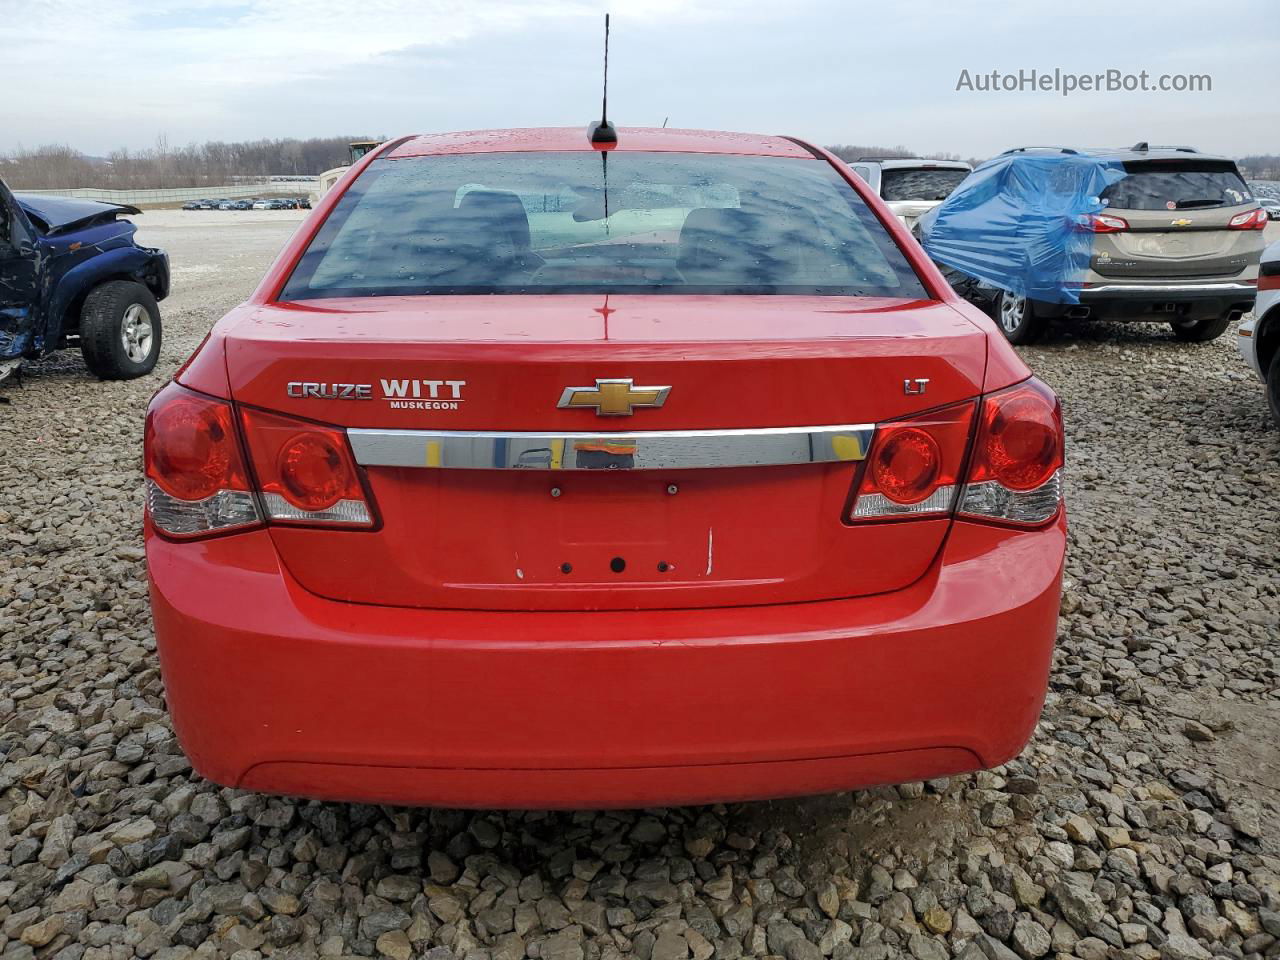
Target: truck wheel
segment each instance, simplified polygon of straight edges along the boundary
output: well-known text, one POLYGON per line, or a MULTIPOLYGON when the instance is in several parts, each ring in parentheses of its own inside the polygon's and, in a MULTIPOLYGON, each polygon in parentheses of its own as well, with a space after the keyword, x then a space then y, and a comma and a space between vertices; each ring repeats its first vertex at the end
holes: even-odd
POLYGON ((1037 316, 1032 301, 1007 291, 1001 291, 995 303, 995 318, 1002 332, 1008 341, 1017 345, 1034 343, 1042 337, 1047 325, 1047 319, 1037 316))
POLYGON ((155 298, 144 285, 129 281, 109 281, 94 288, 87 296, 81 312, 80 327, 80 344, 83 357, 90 371, 101 379, 107 380, 136 378, 151 372, 159 357, 162 338, 161 319, 155 298))
POLYGON ((1188 321, 1173 321, 1170 325, 1176 338, 1181 341, 1188 342, 1208 342, 1216 339, 1226 331, 1232 319, 1232 314, 1219 317, 1188 321))
POLYGON ((1266 384, 1267 398, 1272 416, 1278 428, 1280 428, 1280 350, 1276 350, 1272 357, 1267 371, 1266 384))

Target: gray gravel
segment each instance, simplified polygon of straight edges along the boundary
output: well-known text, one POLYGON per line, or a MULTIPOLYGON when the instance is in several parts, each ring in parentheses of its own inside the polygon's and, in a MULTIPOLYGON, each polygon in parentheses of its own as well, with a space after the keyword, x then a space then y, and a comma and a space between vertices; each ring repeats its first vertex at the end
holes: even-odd
POLYGON ((141 413, 149 396, 220 314, 250 290, 297 216, 153 214, 141 219, 143 238, 168 246, 175 259, 175 296, 164 305, 167 344, 161 373, 137 383, 95 383, 72 354, 30 366, 24 383, 0 391, 0 556, 0 960, 95 960, 360 956, 572 960, 637 956, 645 960, 773 955, 792 960, 1091 958, 1280 957, 1280 511, 1280 435, 1268 424, 1260 390, 1234 354, 1230 336, 1207 346, 1180 345, 1158 327, 1081 326, 1023 354, 1063 398, 1068 423, 1072 548, 1050 699, 1032 746, 1004 769, 943 781, 786 802, 596 814, 423 811, 284 800, 216 788, 193 777, 168 725, 149 621, 138 523, 141 413))

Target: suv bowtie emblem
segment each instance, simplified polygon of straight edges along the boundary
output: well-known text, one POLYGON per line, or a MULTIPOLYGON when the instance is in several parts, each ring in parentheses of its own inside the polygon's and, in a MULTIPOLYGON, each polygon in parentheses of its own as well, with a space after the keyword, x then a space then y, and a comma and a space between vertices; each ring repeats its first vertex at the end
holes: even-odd
POLYGON ((565 387, 557 406, 561 408, 594 408, 599 416, 629 416, 636 407, 662 407, 672 387, 668 386, 635 386, 631 378, 619 379, 596 379, 594 387, 565 387))

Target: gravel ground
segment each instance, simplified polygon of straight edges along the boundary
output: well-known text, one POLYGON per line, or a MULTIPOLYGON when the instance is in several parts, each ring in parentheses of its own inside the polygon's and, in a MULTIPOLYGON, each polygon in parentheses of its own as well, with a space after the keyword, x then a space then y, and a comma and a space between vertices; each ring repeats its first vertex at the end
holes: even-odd
POLYGON ((24 384, 0 388, 0 546, 0 960, 95 960, 359 956, 571 960, 636 956, 646 960, 773 955, 799 960, 1081 957, 1280 957, 1280 471, 1280 435, 1267 422, 1261 389, 1234 354, 1230 335, 1209 346, 1180 345, 1159 327, 1083 326, 1023 355, 1061 393, 1068 422, 1072 548, 1049 702, 1031 746, 1006 768, 963 778, 802 800, 721 807, 572 814, 423 811, 284 800, 219 789, 194 777, 168 726, 148 614, 139 524, 141 415, 147 399, 222 312, 248 293, 299 215, 153 212, 140 220, 144 240, 167 246, 174 258, 175 295, 164 305, 167 342, 158 375, 130 383, 95 383, 72 354, 29 366, 24 384))

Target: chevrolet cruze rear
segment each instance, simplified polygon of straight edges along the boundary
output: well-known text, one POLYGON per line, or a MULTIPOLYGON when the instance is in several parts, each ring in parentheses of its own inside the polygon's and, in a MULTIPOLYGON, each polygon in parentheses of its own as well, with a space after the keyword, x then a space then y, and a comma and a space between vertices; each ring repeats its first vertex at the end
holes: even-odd
POLYGON ((364 159, 316 210, 250 301, 230 313, 149 410, 146 434, 147 541, 158 642, 176 728, 196 769, 221 783, 262 790, 381 802, 486 806, 621 806, 789 795, 941 775, 997 764, 1021 750, 1039 714, 1054 635, 1064 541, 1062 425, 1056 398, 1025 369, 986 318, 951 293, 876 197, 864 196, 843 164, 792 139, 627 129, 605 150, 575 131, 540 130, 403 139, 364 159))

